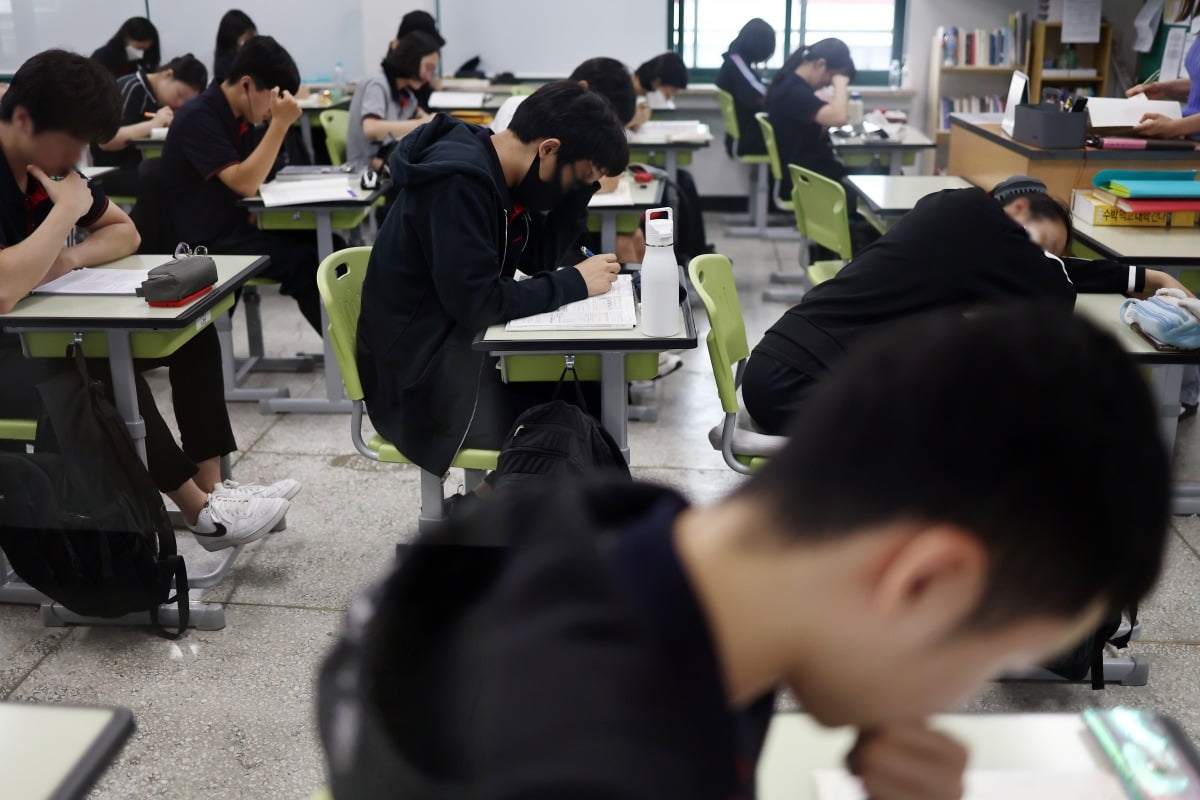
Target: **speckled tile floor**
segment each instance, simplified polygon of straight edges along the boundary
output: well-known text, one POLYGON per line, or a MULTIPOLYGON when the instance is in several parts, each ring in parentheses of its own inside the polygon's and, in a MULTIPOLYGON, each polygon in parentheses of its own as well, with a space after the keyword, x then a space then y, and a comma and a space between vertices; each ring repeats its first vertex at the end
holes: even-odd
MULTIPOLYGON (((194 632, 174 643, 133 628, 43 628, 33 607, 0 606, 0 699, 122 705, 133 709, 139 729, 90 796, 98 800, 142 798, 222 798, 284 800, 304 798, 324 781, 315 729, 313 701, 314 673, 337 632, 346 606, 358 590, 387 566, 395 543, 409 538, 418 503, 418 475, 412 467, 372 465, 353 454, 345 416, 259 415, 255 405, 234 405, 231 412, 241 448, 233 468, 240 481, 267 481, 290 475, 306 485, 290 511, 288 530, 249 546, 225 582, 205 595, 227 604, 227 626, 216 632, 194 632)), ((1144 609, 1144 637, 1132 650, 1152 659, 1150 684, 1142 688, 1111 688, 1104 693, 1063 685, 997 685, 970 707, 975 710, 1058 710, 1124 703, 1167 710, 1200 740, 1200 520, 1176 518, 1164 580, 1144 609)), ((653 387, 659 422, 629 424, 634 474, 679 488, 699 502, 717 498, 740 481, 708 446, 706 431, 721 418, 705 351, 686 352, 683 369, 653 387)), ((716 217, 709 220, 709 238, 734 260, 751 342, 785 309, 759 299, 771 271, 795 268, 796 244, 722 239, 716 217)), ((316 336, 300 323, 292 302, 268 292, 263 305, 269 348, 277 354, 317 350, 316 336)), ((1182 425, 1178 473, 1200 480, 1200 450, 1195 422, 1182 425)), ((294 395, 321 389, 320 374, 253 376, 256 385, 289 385, 294 395)), ((169 409, 165 377, 152 376, 164 410, 169 409)), ((184 533, 180 544, 190 558, 201 553, 184 533)))

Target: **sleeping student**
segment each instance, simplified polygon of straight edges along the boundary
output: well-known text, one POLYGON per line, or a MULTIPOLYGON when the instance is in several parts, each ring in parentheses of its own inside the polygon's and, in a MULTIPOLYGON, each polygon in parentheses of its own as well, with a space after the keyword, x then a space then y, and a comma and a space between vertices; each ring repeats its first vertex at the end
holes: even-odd
POLYGON ((678 92, 687 88, 689 76, 687 68, 681 56, 673 52, 668 52, 653 58, 639 66, 633 73, 633 86, 639 98, 638 108, 634 118, 628 127, 635 132, 650 119, 652 113, 646 94, 655 90, 667 100, 671 100, 678 92))
MULTIPOLYGON (((421 109, 415 91, 426 85, 437 70, 439 43, 431 34, 415 31, 401 38, 382 60, 380 71, 359 83, 350 106, 350 122, 347 139, 347 162, 357 167, 368 166, 382 145, 402 138, 431 119, 432 115, 421 109)), ((372 164, 377 169, 381 164, 372 164)))
POLYGON ((158 31, 151 21, 143 17, 133 17, 126 20, 109 41, 92 53, 91 58, 105 67, 114 78, 130 74, 139 68, 152 72, 158 69, 161 57, 158 31))
POLYGON ((716 86, 733 96, 740 136, 736 143, 737 153, 733 149, 735 145, 732 136, 726 135, 726 146, 730 156, 763 155, 766 151, 761 129, 754 115, 766 110, 767 86, 754 66, 769 61, 776 49, 776 32, 768 23, 758 17, 745 24, 723 57, 723 62, 716 79, 716 86))
POLYGON ((95 165, 119 167, 101 177, 106 194, 132 196, 136 193, 138 166, 142 159, 141 152, 130 142, 148 137, 153 129, 170 125, 176 111, 204 90, 208 83, 207 68, 190 53, 172 60, 159 71, 147 74, 142 68, 117 80, 117 86, 121 103, 121 127, 110 141, 92 145, 92 160, 95 165))

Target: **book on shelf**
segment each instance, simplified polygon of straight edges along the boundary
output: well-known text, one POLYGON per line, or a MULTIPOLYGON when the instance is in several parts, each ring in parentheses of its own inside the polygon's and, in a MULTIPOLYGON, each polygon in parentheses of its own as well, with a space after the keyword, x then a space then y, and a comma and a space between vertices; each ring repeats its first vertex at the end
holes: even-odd
POLYGON ((950 114, 955 113, 982 114, 1000 113, 1004 112, 1004 98, 998 95, 982 96, 942 97, 940 109, 940 130, 948 130, 950 123, 950 114))
POLYGON ((960 28, 956 26, 942 26, 937 29, 936 36, 941 42, 942 66, 947 67, 1023 66, 1027 39, 1028 19, 1024 12, 1009 15, 1008 26, 992 30, 960 28))

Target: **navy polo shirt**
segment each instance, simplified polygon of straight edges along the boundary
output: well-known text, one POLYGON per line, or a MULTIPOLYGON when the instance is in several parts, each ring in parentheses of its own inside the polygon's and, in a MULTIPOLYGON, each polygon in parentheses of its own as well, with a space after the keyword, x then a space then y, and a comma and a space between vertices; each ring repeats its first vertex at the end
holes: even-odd
MULTIPOLYGON (((157 112, 159 106, 145 70, 139 68, 133 73, 117 79, 117 87, 121 102, 121 126, 128 126, 147 121, 145 114, 157 112)), ((106 151, 101 149, 98 144, 92 144, 91 149, 93 164, 100 166, 135 166, 142 161, 141 152, 131 144, 121 151, 106 151)))
POLYGON ((251 154, 257 143, 257 136, 248 122, 235 116, 219 84, 214 84, 183 106, 174 116, 163 152, 163 168, 170 211, 177 238, 193 246, 208 244, 248 223, 248 212, 237 204, 242 199, 217 176, 228 166, 239 164, 251 154))

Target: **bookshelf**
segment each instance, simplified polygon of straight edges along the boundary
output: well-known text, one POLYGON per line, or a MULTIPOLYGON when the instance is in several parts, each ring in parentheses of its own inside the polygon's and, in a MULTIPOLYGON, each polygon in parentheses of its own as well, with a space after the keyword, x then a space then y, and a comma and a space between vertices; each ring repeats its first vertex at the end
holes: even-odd
POLYGON ((1048 74, 1044 65, 1047 60, 1056 61, 1066 47, 1061 41, 1062 23, 1035 21, 1031 27, 1028 66, 1027 74, 1030 78, 1030 100, 1035 103, 1040 102, 1042 89, 1046 87, 1065 89, 1085 89, 1095 96, 1107 96, 1107 91, 1113 39, 1112 23, 1102 22, 1099 43, 1081 43, 1072 45, 1078 54, 1078 70, 1094 71, 1094 74, 1076 75, 1059 75, 1057 69, 1048 74))
POLYGON ((949 142, 949 129, 943 122, 943 98, 984 97, 1005 99, 1012 72, 1016 69, 1024 69, 1024 52, 1021 52, 1015 63, 990 65, 946 64, 945 44, 942 31, 934 34, 931 46, 926 116, 926 128, 934 138, 940 148, 949 142))

